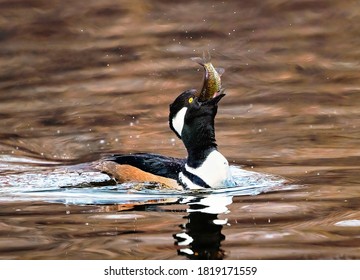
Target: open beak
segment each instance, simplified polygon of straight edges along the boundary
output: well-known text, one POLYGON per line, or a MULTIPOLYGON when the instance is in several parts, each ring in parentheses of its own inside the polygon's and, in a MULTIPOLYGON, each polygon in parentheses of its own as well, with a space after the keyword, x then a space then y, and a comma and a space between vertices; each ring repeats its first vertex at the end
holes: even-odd
POLYGON ((227 94, 223 93, 226 91, 222 88, 222 89, 214 94, 213 98, 210 99, 205 101, 205 102, 202 103, 205 104, 217 105, 220 100, 227 94))
POLYGON ((204 105, 210 105, 214 106, 218 104, 218 102, 226 95, 222 93, 223 94, 220 94, 213 98, 202 103, 204 105))

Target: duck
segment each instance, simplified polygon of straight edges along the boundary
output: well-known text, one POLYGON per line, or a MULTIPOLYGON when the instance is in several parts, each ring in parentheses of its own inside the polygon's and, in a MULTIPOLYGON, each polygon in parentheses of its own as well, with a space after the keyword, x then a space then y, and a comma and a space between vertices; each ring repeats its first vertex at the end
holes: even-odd
POLYGON ((225 95, 223 90, 214 95, 213 97, 204 101, 200 101, 196 89, 190 89, 181 93, 169 106, 169 127, 183 143, 187 152, 187 158, 178 158, 152 153, 114 154, 104 159, 96 166, 102 172, 108 175, 118 183, 135 182, 147 182, 160 184, 166 188, 181 190, 192 190, 218 188, 224 186, 226 180, 230 177, 229 164, 226 158, 219 152, 215 136, 215 118, 218 108, 218 104, 225 95))

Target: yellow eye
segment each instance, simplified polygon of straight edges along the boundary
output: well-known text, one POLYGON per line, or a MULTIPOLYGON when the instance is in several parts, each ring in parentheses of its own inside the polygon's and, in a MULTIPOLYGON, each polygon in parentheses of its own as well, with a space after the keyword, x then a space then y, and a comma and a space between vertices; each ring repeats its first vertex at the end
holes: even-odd
POLYGON ((193 97, 190 97, 188 100, 189 103, 192 103, 194 99, 193 97))

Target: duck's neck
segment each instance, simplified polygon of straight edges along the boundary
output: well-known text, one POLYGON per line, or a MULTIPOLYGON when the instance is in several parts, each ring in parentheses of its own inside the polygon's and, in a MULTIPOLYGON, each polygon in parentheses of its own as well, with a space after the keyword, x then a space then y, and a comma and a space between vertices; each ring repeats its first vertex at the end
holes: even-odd
POLYGON ((187 161, 188 166, 195 168, 199 167, 207 157, 212 151, 217 150, 217 146, 215 136, 214 121, 204 121, 199 125, 196 126, 196 131, 194 134, 192 129, 187 130, 185 126, 182 134, 182 138, 188 154, 187 161))
MULTIPOLYGON (((222 186, 224 182, 229 176, 229 169, 228 162, 224 156, 218 151, 215 137, 214 122, 213 118, 207 120, 201 117, 201 123, 196 123, 196 119, 192 124, 196 128, 192 127, 189 129, 185 126, 182 132, 182 138, 188 153, 187 163, 186 163, 182 176, 187 176, 187 178, 195 178, 194 175, 202 180, 207 187, 217 187, 222 186)), ((186 186, 189 188, 197 188, 196 183, 192 186, 186 186)), ((199 181, 197 178, 195 181, 199 181)))

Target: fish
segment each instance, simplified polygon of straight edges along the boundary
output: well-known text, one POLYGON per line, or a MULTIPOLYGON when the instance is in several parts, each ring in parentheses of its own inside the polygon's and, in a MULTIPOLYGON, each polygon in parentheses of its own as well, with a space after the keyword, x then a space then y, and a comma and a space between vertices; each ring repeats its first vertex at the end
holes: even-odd
POLYGON ((205 73, 204 71, 203 86, 201 91, 196 94, 200 103, 211 99, 215 97, 222 91, 221 76, 225 71, 224 68, 216 68, 212 65, 211 61, 211 57, 209 52, 203 52, 203 57, 192 57, 191 60, 199 64, 204 67, 205 73))

